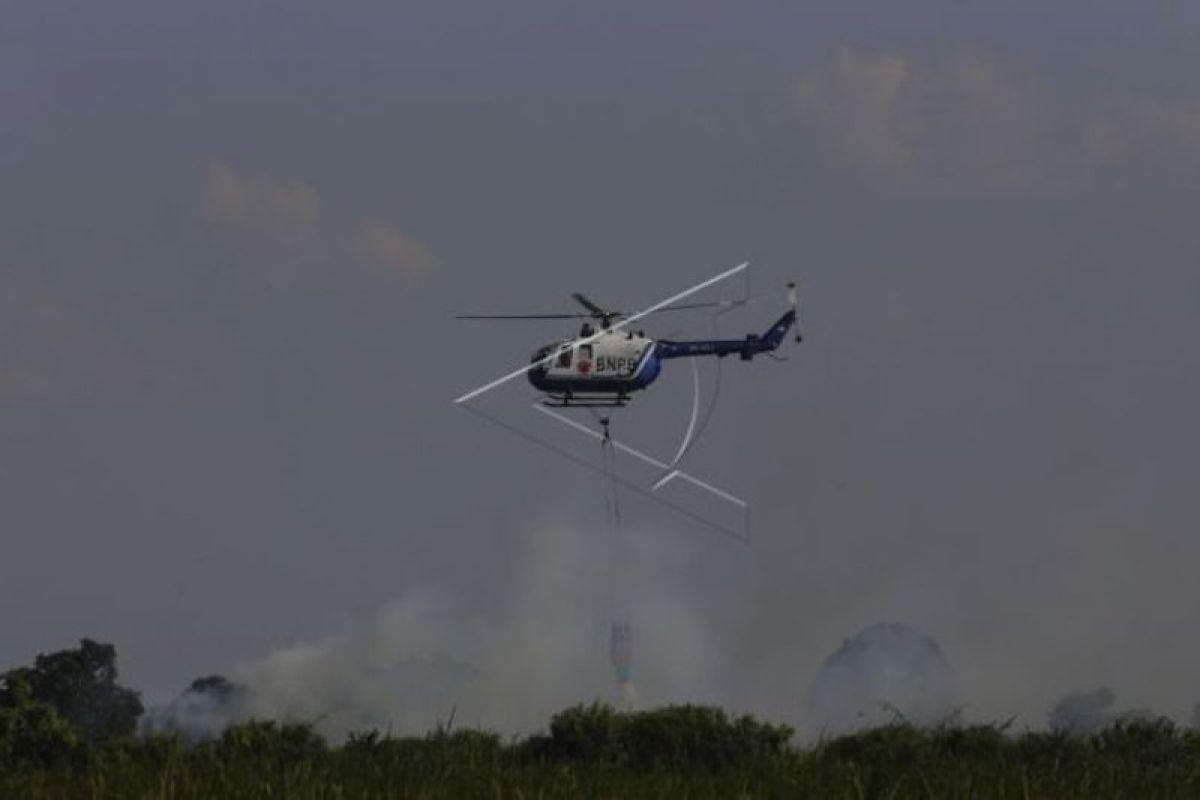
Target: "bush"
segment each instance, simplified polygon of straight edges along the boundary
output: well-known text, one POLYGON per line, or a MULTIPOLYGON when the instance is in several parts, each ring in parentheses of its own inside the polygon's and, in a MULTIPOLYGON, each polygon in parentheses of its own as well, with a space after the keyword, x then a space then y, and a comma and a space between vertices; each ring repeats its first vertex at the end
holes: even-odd
POLYGON ((720 709, 686 705, 633 713, 620 713, 605 705, 593 704, 589 706, 576 706, 559 713, 551 720, 548 736, 533 737, 525 743, 525 754, 536 759, 625 765, 637 768, 676 768, 718 770, 748 762, 783 758, 787 753, 792 731, 788 726, 763 723, 746 716, 732 720, 720 709))
POLYGON ((328 750, 325 741, 307 724, 281 724, 271 721, 251 721, 226 728, 218 740, 197 744, 197 751, 222 760, 254 760, 269 763, 301 762, 323 756, 328 750))

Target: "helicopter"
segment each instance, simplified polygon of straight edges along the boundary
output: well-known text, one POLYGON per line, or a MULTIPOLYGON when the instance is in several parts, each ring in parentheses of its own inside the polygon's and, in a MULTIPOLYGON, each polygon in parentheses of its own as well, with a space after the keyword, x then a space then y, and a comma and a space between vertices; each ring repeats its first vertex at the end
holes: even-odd
MULTIPOLYGON (((625 406, 633 393, 647 389, 658 378, 665 360, 709 356, 720 358, 735 354, 745 361, 776 351, 797 321, 796 283, 787 283, 789 309, 761 335, 750 333, 743 338, 682 340, 655 339, 627 327, 631 322, 648 314, 707 308, 724 309, 747 302, 743 300, 696 303, 677 303, 678 299, 745 269, 744 264, 642 312, 633 313, 606 309, 578 292, 570 295, 585 311, 547 314, 458 314, 457 319, 482 320, 555 320, 584 319, 577 335, 542 346, 533 353, 528 366, 502 379, 457 399, 460 404, 502 382, 523 372, 535 389, 544 394, 544 405, 560 407, 592 407, 625 406)), ((795 341, 803 341, 797 330, 795 341)))
POLYGON ((745 271, 750 264, 743 263, 635 313, 604 309, 580 293, 571 295, 584 311, 552 314, 458 314, 459 319, 486 320, 584 320, 577 335, 542 346, 535 351, 527 364, 455 398, 454 404, 523 439, 603 477, 615 503, 617 485, 650 499, 699 523, 742 542, 749 542, 751 508, 747 500, 678 468, 706 426, 715 407, 721 372, 719 360, 712 402, 701 421, 701 386, 698 357, 738 355, 742 361, 761 355, 772 356, 795 326, 795 342, 803 341, 798 329, 797 288, 794 282, 787 283, 787 311, 763 334, 734 339, 720 338, 715 321, 722 313, 750 302, 747 298, 712 302, 680 303, 686 298, 745 271), (693 394, 690 416, 682 440, 672 458, 657 458, 611 436, 611 413, 597 413, 597 407, 625 407, 633 393, 647 389, 658 378, 665 360, 686 358, 692 366, 693 394), (531 407, 541 415, 600 444, 606 466, 600 467, 555 444, 476 406, 470 401, 524 375, 540 394, 531 407), (630 326, 651 313, 715 308, 712 318, 714 338, 689 340, 655 339, 630 326), (740 527, 730 527, 659 496, 659 491, 671 483, 684 483, 738 509, 741 516, 740 527), (618 452, 654 470, 657 476, 648 489, 617 474, 614 459, 618 452), (587 408, 601 427, 597 429, 554 409, 587 408))

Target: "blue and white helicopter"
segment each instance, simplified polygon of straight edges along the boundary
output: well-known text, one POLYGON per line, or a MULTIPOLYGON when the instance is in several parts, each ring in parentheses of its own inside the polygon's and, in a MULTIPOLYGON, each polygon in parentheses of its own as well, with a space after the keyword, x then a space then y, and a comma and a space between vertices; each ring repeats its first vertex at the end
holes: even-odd
MULTIPOLYGON (((539 314, 461 315, 457 319, 490 320, 552 320, 585 319, 577 335, 539 348, 533 355, 529 366, 456 399, 457 404, 467 401, 524 372, 532 385, 546 396, 544 403, 551 406, 623 406, 634 392, 646 389, 659 375, 664 361, 669 359, 737 355, 744 361, 777 350, 797 321, 795 283, 788 283, 788 309, 763 335, 751 334, 739 339, 708 339, 677 341, 651 338, 629 327, 631 323, 647 315, 661 312, 709 308, 724 309, 747 302, 743 300, 700 303, 678 303, 681 299, 745 269, 748 265, 744 264, 641 312, 629 313, 604 309, 579 293, 571 295, 587 312, 539 314)), ((796 342, 802 341, 797 331, 796 342)))
MULTIPOLYGON (((719 338, 677 341, 651 338, 630 327, 635 321, 659 312, 711 308, 718 314, 746 303, 748 299, 681 304, 684 299, 748 269, 745 262, 639 312, 629 313, 604 309, 579 293, 572 296, 587 313, 488 315, 459 315, 459 319, 494 320, 585 320, 578 334, 538 348, 528 364, 455 398, 455 403, 479 416, 577 464, 604 474, 606 479, 656 500, 699 522, 742 541, 749 541, 749 502, 677 468, 708 421, 708 415, 699 425, 701 385, 696 359, 702 356, 723 357, 736 354, 743 361, 762 354, 773 355, 797 322, 797 295, 795 283, 788 283, 788 310, 763 334, 734 339, 719 338), (659 376, 664 360, 691 358, 694 393, 690 419, 681 442, 673 458, 662 460, 617 440, 610 435, 610 416, 598 416, 599 430, 552 409, 588 408, 625 406, 632 393, 646 389, 659 376), (608 466, 600 468, 471 404, 472 400, 523 375, 542 394, 533 406, 534 410, 601 444, 608 466), (674 480, 693 486, 739 508, 742 515, 741 529, 730 528, 657 497, 658 490, 674 480), (649 490, 616 476, 612 458, 617 450, 658 472, 649 490)), ((794 341, 802 341, 798 329, 794 341)))

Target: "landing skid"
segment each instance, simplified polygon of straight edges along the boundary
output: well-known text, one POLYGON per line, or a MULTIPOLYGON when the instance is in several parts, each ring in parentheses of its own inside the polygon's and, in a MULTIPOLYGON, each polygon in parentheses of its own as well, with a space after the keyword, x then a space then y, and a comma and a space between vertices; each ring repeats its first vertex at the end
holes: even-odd
POLYGON ((541 405, 557 408, 604 408, 623 407, 629 402, 629 397, 623 394, 615 395, 549 395, 541 401, 541 405))

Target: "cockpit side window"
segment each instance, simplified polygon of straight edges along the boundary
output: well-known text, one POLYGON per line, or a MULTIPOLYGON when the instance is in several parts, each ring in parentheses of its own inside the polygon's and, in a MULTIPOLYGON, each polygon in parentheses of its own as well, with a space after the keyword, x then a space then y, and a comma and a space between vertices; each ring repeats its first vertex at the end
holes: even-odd
POLYGON ((571 363, 572 348, 565 348, 559 355, 557 359, 556 366, 562 368, 566 368, 570 367, 571 363))

